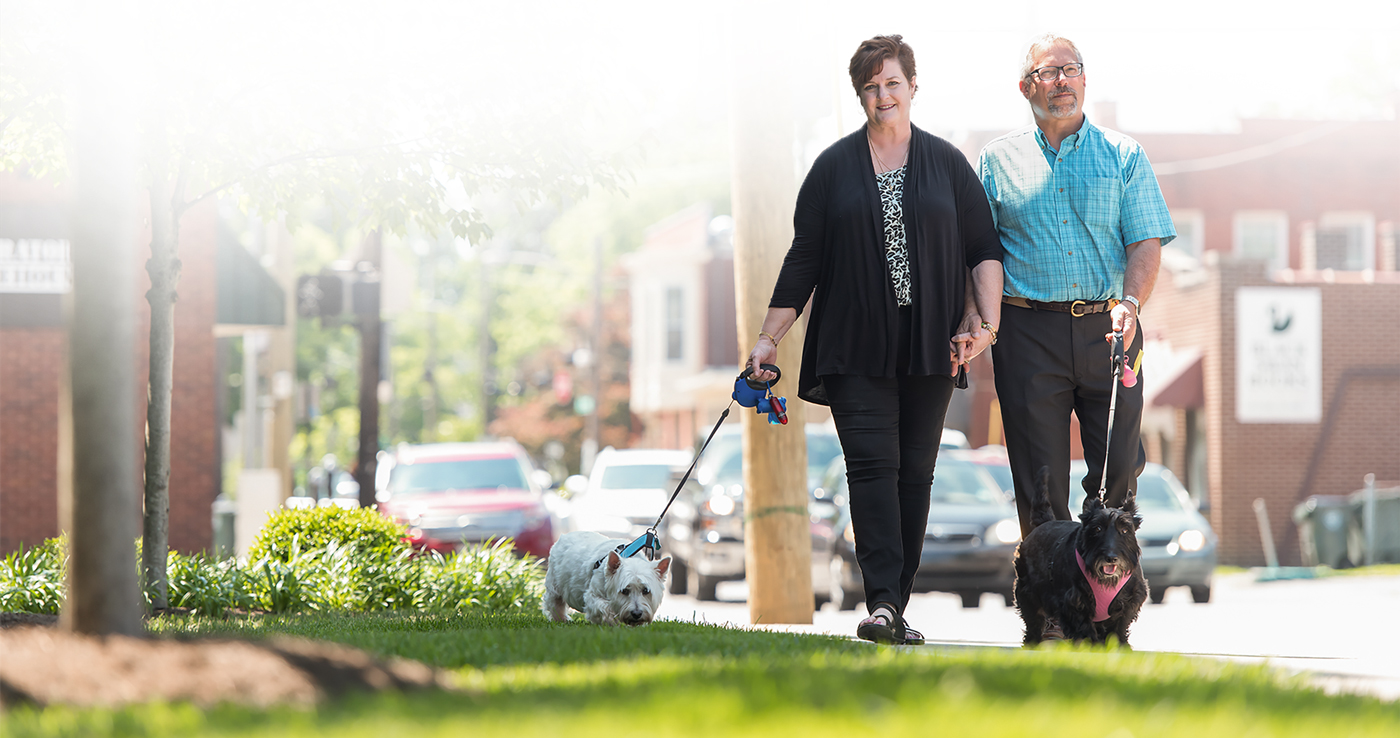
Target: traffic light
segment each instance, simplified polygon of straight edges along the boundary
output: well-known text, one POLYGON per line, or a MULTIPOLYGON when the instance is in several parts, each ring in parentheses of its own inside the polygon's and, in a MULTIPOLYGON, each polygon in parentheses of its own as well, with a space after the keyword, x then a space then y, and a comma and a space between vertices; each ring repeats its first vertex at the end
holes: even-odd
POLYGON ((297 313, 302 317, 319 317, 323 318, 340 316, 344 309, 344 283, 341 277, 331 272, 323 272, 315 275, 304 275, 299 278, 297 284, 297 313))

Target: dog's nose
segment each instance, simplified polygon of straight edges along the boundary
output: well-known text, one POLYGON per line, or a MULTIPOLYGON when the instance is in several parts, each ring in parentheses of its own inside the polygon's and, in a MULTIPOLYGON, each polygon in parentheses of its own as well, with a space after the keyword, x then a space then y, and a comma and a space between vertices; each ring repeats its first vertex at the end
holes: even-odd
POLYGON ((634 622, 642 620, 644 617, 644 612, 639 609, 635 609, 629 613, 630 619, 634 622))

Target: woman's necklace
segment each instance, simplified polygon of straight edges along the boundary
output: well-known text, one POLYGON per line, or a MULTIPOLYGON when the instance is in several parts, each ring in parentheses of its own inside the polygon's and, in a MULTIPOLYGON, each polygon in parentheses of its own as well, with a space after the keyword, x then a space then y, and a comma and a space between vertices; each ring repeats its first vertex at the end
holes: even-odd
POLYGON ((898 167, 891 167, 886 164, 880 156, 867 131, 867 141, 871 152, 880 168, 878 173, 882 174, 904 166, 907 161, 908 153, 908 146, 906 146, 902 158, 898 167))

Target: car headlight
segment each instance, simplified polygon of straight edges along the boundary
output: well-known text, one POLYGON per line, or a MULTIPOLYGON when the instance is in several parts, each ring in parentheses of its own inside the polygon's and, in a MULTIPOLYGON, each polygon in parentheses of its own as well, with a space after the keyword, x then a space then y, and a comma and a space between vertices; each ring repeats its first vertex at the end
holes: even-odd
POLYGON ((1206 538, 1203 532, 1195 529, 1190 529, 1181 533, 1178 538, 1178 543, 1183 551, 1193 552, 1202 549, 1206 542, 1206 538))
POLYGON ((710 511, 716 515, 725 516, 732 514, 735 509, 735 501, 730 497, 721 495, 710 498, 707 504, 710 511))
POLYGON ((847 524, 842 533, 843 538, 854 546, 855 540, 853 525, 847 524))
POLYGON ((1018 518, 1007 518, 997 523, 988 530, 988 538, 1001 544, 1015 544, 1020 540, 1021 536, 1020 524, 1018 518))

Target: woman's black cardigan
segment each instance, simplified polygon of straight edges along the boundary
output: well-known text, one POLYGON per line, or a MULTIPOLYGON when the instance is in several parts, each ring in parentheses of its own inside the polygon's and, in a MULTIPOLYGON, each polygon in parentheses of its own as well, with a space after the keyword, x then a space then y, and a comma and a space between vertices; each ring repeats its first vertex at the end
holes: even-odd
MULTIPOLYGON (((864 127, 833 144, 818 156, 799 191, 794 218, 794 239, 784 261, 769 306, 794 308, 800 314, 815 290, 807 326, 797 396, 811 403, 828 404, 822 375, 837 374, 889 377, 896 376, 899 313, 885 254, 883 214, 864 127)), ((950 374, 948 344, 964 314, 966 270, 986 260, 1002 261, 1003 251, 982 185, 964 155, 948 142, 913 126, 904 186, 903 209, 911 269, 912 324, 909 375, 950 374)))

